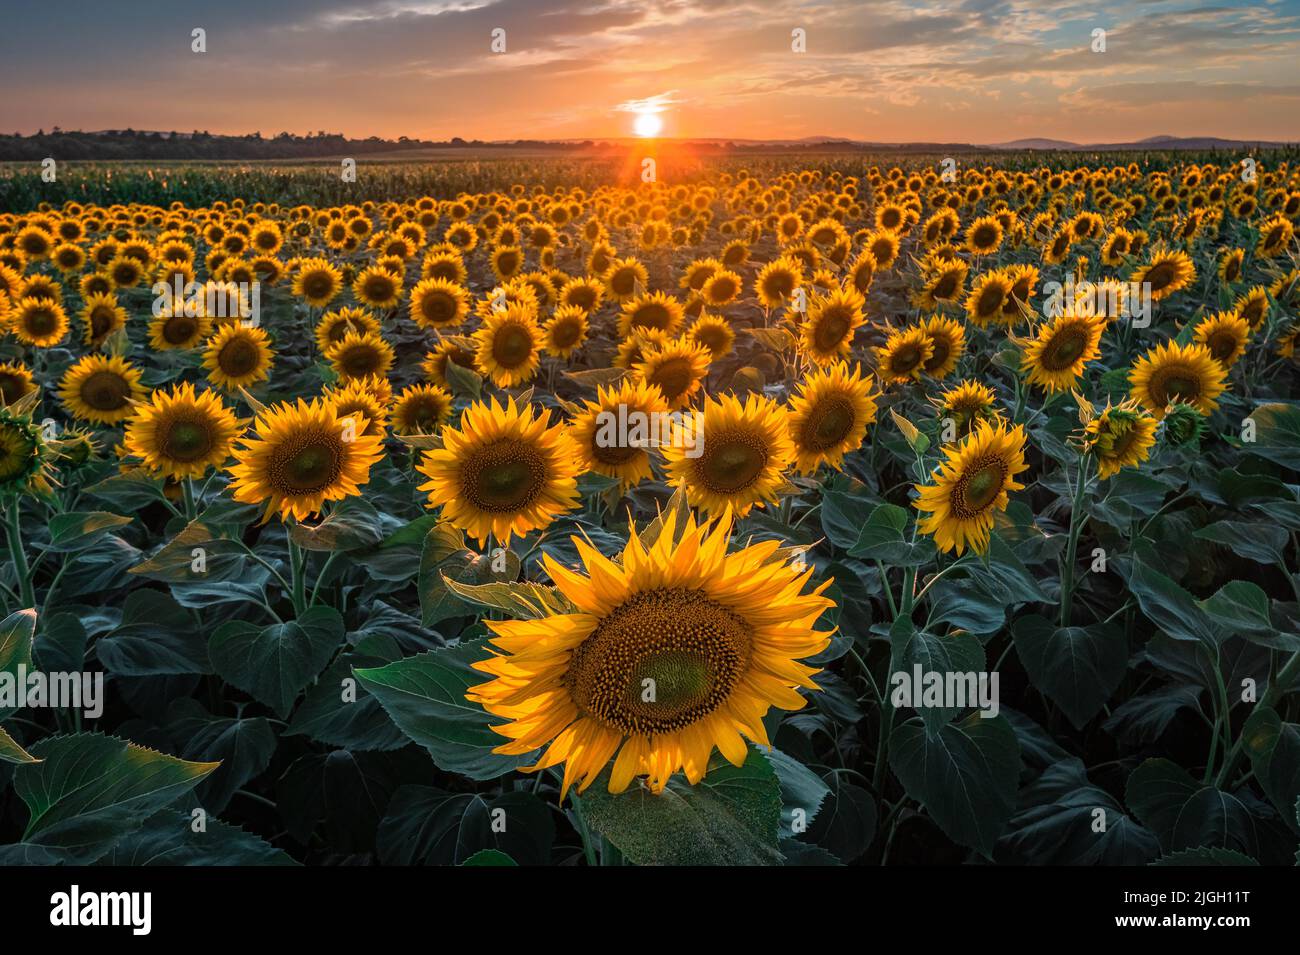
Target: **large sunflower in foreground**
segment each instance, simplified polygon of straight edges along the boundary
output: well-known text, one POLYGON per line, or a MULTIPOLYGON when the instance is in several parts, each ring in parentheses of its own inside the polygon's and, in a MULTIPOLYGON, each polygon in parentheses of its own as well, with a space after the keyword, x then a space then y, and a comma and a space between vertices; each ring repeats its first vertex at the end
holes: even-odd
POLYGON ((240 423, 213 391, 196 392, 192 383, 183 383, 172 388, 155 390, 147 403, 137 406, 134 416, 127 422, 124 443, 128 453, 143 460, 145 467, 174 479, 202 477, 209 467, 220 466, 229 458, 233 443, 240 431, 240 423))
POLYGON ((805 592, 812 573, 782 559, 773 540, 727 553, 730 520, 701 524, 670 511, 655 542, 647 548, 634 529, 617 564, 575 538, 587 573, 570 570, 544 555, 545 568, 576 611, 524 621, 488 621, 498 655, 473 665, 493 679, 469 689, 466 697, 508 721, 493 728, 508 740, 496 752, 521 756, 546 745, 546 752, 530 771, 565 763, 562 798, 574 783, 583 792, 614 759, 607 790, 621 793, 640 775, 658 793, 679 769, 693 785, 703 778, 715 747, 732 765, 741 766, 749 753, 745 738, 770 746, 762 719, 770 707, 799 710, 805 701, 796 688, 818 689, 812 678, 817 669, 798 662, 826 648, 832 633, 813 629, 818 618, 835 604, 823 594, 830 581, 805 592))
POLYGON ((498 402, 472 404, 462 415, 458 428, 443 428, 443 447, 426 452, 417 470, 431 479, 418 489, 428 492, 428 507, 441 507, 443 518, 484 544, 493 536, 501 546, 508 546, 511 538, 550 524, 556 516, 576 506, 580 453, 562 426, 549 426, 547 411, 518 405, 510 398, 504 407, 498 402))
POLYGON ((1209 415, 1217 406, 1217 397, 1227 388, 1225 368, 1213 358, 1209 349, 1203 344, 1180 345, 1175 342, 1167 342, 1153 348, 1137 360, 1129 374, 1133 397, 1158 419, 1162 419, 1169 405, 1179 403, 1191 405, 1204 415, 1209 415))
POLYGON ((92 354, 84 357, 66 371, 60 382, 59 396, 67 411, 75 418, 103 425, 113 425, 130 417, 133 413, 132 402, 142 399, 147 391, 141 384, 141 371, 120 357, 92 354))
POLYGON ((359 494, 359 487, 368 481, 371 466, 382 457, 382 438, 365 434, 361 428, 347 426, 331 401, 316 399, 310 402, 300 399, 295 403, 284 402, 269 408, 257 415, 253 435, 245 438, 235 450, 236 463, 228 468, 234 480, 231 486, 234 499, 244 503, 266 503, 264 521, 277 511, 282 519, 304 520, 319 511, 325 502, 339 500, 359 494))
POLYGON ((1129 400, 1117 406, 1108 405, 1100 414, 1090 418, 1085 425, 1082 443, 1085 449, 1097 459, 1100 479, 1110 478, 1126 466, 1136 466, 1146 459, 1154 442, 1158 422, 1153 416, 1139 407, 1136 402, 1129 400))
POLYGON ((711 514, 722 514, 729 508, 741 518, 755 506, 774 502, 785 481, 784 472, 794 459, 794 447, 790 439, 786 409, 766 397, 750 394, 743 405, 735 396, 727 394, 707 402, 700 418, 678 428, 664 452, 670 481, 685 488, 689 503, 711 514))
POLYGON ((542 333, 531 309, 524 305, 512 303, 505 308, 494 311, 485 319, 482 327, 472 336, 476 346, 476 364, 499 388, 507 388, 529 381, 535 376, 539 366, 542 333))
POLYGON ((959 556, 967 547, 981 555, 987 548, 995 512, 1006 510, 1009 492, 1024 488, 1014 477, 1028 468, 1024 454, 1026 438, 1022 426, 1011 428, 981 420, 961 442, 944 448, 945 459, 932 474, 933 484, 916 486, 919 496, 914 502, 915 508, 929 515, 919 520, 918 527, 923 533, 932 534, 941 552, 955 551, 959 556))
POLYGON ((651 432, 655 422, 664 420, 669 408, 658 387, 645 382, 624 380, 615 385, 598 387, 596 402, 586 401, 582 410, 571 420, 569 432, 578 449, 583 467, 587 470, 620 480, 622 487, 626 489, 651 476, 650 449, 659 434, 651 432))
POLYGON ((789 431, 795 450, 795 468, 802 473, 813 473, 823 462, 839 470, 844 455, 861 447, 868 425, 875 420, 877 410, 871 377, 862 378, 856 366, 851 369, 844 362, 815 371, 800 384, 798 393, 791 399, 789 411, 789 431))
POLYGON ((1106 326, 1105 315, 1082 314, 1066 311, 1054 319, 1039 326, 1036 336, 1025 347, 1022 360, 1022 370, 1027 372, 1027 380, 1052 392, 1072 388, 1083 373, 1087 364, 1100 356, 1100 338, 1106 326))

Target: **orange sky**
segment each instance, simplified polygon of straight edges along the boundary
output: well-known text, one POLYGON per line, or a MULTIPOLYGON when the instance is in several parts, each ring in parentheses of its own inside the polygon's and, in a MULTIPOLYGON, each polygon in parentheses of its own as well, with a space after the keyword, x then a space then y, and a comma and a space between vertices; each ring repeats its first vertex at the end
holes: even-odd
POLYGON ((6 5, 6 34, 0 41, 0 73, 5 81, 0 130, 133 128, 231 133, 327 130, 353 136, 507 139, 630 136, 638 104, 654 103, 669 136, 780 139, 839 136, 871 141, 950 141, 992 143, 1032 136, 1105 143, 1162 134, 1300 140, 1300 0, 1257 4, 1133 3, 972 0, 945 3, 837 2, 778 3, 767 0, 385 0, 378 2, 302 0, 147 3, 77 0, 56 4, 20 0, 6 5), (207 53, 191 52, 191 30, 206 30, 207 53), (505 29, 505 53, 491 51, 493 30, 505 29), (1094 52, 1092 31, 1106 29, 1106 52, 1094 52), (795 29, 805 31, 806 52, 791 50, 795 29))

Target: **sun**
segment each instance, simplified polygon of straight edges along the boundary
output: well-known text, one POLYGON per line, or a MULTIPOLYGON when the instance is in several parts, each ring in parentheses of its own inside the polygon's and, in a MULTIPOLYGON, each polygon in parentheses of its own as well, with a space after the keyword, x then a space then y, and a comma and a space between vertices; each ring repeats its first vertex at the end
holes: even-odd
POLYGON ((634 130, 637 136, 644 138, 651 138, 657 136, 663 128, 662 118, 658 112, 650 111, 642 111, 637 113, 634 122, 634 130))

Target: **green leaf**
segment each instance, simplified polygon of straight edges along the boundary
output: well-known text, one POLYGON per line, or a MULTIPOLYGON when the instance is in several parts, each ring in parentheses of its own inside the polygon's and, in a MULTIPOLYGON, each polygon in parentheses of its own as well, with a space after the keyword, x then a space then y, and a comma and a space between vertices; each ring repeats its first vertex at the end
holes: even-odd
POLYGON ((535 619, 555 614, 573 614, 577 609, 557 588, 531 582, 494 583, 477 585, 465 584, 444 577, 445 584, 450 591, 466 601, 481 607, 502 610, 514 619, 535 619))
MULTIPOLYGON (((19 667, 30 670, 33 662, 32 657, 33 638, 37 615, 33 608, 14 612, 0 622, 0 674, 8 674, 16 687, 19 667)), ((0 721, 15 713, 17 708, 0 706, 0 721)))
POLYGON ((1145 615, 1175 640, 1198 641, 1215 653, 1224 635, 1215 627, 1192 595, 1170 578, 1151 567, 1152 556, 1145 552, 1122 561, 1117 558, 1113 563, 1126 575, 1129 588, 1145 615))
POLYGON ((820 520, 823 531, 832 544, 841 549, 851 548, 857 543, 872 510, 872 503, 863 490, 851 493, 834 490, 823 490, 821 494, 821 505, 820 520))
POLYGON ((213 634, 209 643, 209 655, 216 672, 225 680, 273 709, 282 720, 288 716, 300 692, 321 673, 341 644, 344 634, 344 624, 339 612, 328 606, 316 606, 308 609, 295 621, 262 627, 243 621, 232 621, 222 625, 213 634))
POLYGON ((469 867, 482 866, 510 867, 519 865, 510 856, 503 852, 493 849, 486 849, 476 852, 460 865, 469 867))
POLYGON ((1151 863, 1152 866, 1170 867, 1177 866, 1259 866, 1257 861, 1237 851, 1208 846, 1203 846, 1198 848, 1183 850, 1169 854, 1151 863))
POLYGON ((224 718, 211 716, 196 701, 186 698, 175 702, 169 710, 168 732, 173 740, 184 742, 182 757, 192 760, 220 762, 221 767, 204 781, 197 790, 197 799, 210 813, 219 814, 225 810, 235 792, 262 773, 270 764, 276 749, 275 735, 267 719, 259 717, 224 718))
POLYGON ((907 699, 898 699, 893 705, 913 708, 922 720, 929 736, 936 736, 941 728, 965 709, 979 706, 978 695, 969 695, 964 706, 929 705, 925 699, 913 699, 915 677, 918 667, 923 681, 928 674, 938 674, 948 685, 947 674, 980 674, 984 669, 986 660, 983 647, 972 634, 962 631, 953 631, 942 637, 914 627, 906 616, 899 618, 891 629, 891 702, 905 693, 907 699))
POLYGON ((449 359, 445 365, 445 375, 450 389, 455 396, 478 400, 482 392, 483 378, 478 373, 449 359))
POLYGON ((45 549, 55 552, 71 552, 87 548, 95 544, 100 537, 115 529, 131 523, 132 518, 101 511, 67 512, 55 515, 49 519, 50 541, 45 549))
MULTIPOLYGON (((1241 730, 1245 750, 1260 786, 1290 826, 1290 811, 1300 799, 1300 725, 1284 722, 1276 711, 1269 707, 1259 706, 1251 714, 1241 730)), ((1300 833, 1300 825, 1292 826, 1300 833)))
POLYGON ((121 866, 297 866, 297 862, 285 852, 272 846, 260 837, 211 817, 207 818, 204 831, 194 832, 193 818, 187 811, 165 810, 149 818, 142 827, 118 840, 107 854, 98 860, 97 865, 121 866))
POLYGON ((247 552, 238 540, 227 538, 222 530, 201 520, 195 520, 145 560, 129 568, 128 573, 168 583, 218 583, 239 579, 246 575, 247 552))
POLYGON ((1100 624, 1084 627, 1059 628, 1041 615, 1031 615, 1017 619, 1012 629, 1016 650, 1033 684, 1059 705, 1076 728, 1081 728, 1096 715, 1118 687, 1126 672, 1129 652, 1123 627, 1100 624))
POLYGON ((538 797, 523 791, 507 792, 494 798, 474 794, 450 793, 423 786, 404 785, 395 792, 377 832, 376 849, 384 864, 409 866, 413 864, 446 865, 465 864, 478 853, 491 849, 510 856, 512 864, 539 865, 548 863, 555 834, 551 808, 538 797))
POLYGON ((39 760, 21 747, 8 733, 4 728, 0 726, 0 762, 15 764, 21 764, 38 762, 39 760))
POLYGON ((1300 471, 1300 407, 1291 404, 1277 403, 1268 403, 1258 406, 1251 414, 1248 420, 1253 420, 1256 426, 1255 442, 1243 442, 1241 448, 1247 453, 1262 457, 1295 471, 1300 471))
POLYGON ((766 756, 772 764, 780 785, 782 803, 781 818, 781 833, 785 836, 795 836, 807 830, 808 825, 815 820, 823 803, 830 795, 830 790, 820 777, 798 760, 776 749, 767 751, 766 756))
POLYGON ((314 551, 327 552, 355 550, 380 544, 384 537, 380 514, 373 505, 358 497, 350 497, 337 504, 327 517, 314 526, 296 523, 289 527, 290 538, 301 548, 314 551))
POLYGON ((826 775, 831 795, 824 804, 808 834, 809 840, 826 849, 843 863, 851 863, 866 853, 874 840, 878 820, 875 802, 868 791, 846 780, 844 774, 831 772, 826 775))
POLYGON ((207 648, 197 614, 181 606, 169 595, 158 591, 145 589, 132 592, 126 597, 121 625, 95 643, 96 654, 109 672, 122 676, 147 676, 181 674, 203 674, 211 671, 207 648))
POLYGON ((1268 524, 1219 521, 1196 530, 1193 534, 1195 538, 1212 541, 1225 547, 1233 553, 1265 565, 1283 565, 1283 551, 1287 544, 1287 532, 1282 528, 1268 524))
POLYGON ((1126 801, 1137 817, 1156 834, 1166 851, 1211 846, 1238 850, 1254 856, 1258 848, 1254 822, 1248 809, 1235 797, 1194 780, 1187 771, 1166 758, 1152 758, 1145 761, 1130 775, 1126 790, 1126 801))
POLYGON ((889 749, 890 765, 909 796, 921 803, 948 837, 989 857, 1014 808, 1020 764, 1019 748, 1014 731, 1004 717, 985 718, 974 713, 962 722, 943 726, 938 735, 930 737, 919 719, 912 719, 892 731, 889 749))
POLYGON ((217 768, 218 764, 187 762, 110 736, 88 733, 47 738, 32 746, 32 753, 44 762, 22 766, 15 772, 14 789, 31 813, 22 841, 68 853, 72 860, 83 863, 94 861, 153 814, 175 802, 217 768))
POLYGON ((486 682, 488 677, 470 664, 490 657, 484 639, 408 657, 382 667, 353 670, 358 679, 377 698, 397 726, 411 739, 427 749, 438 768, 478 779, 488 779, 505 774, 523 764, 528 757, 502 756, 491 751, 507 741, 489 728, 500 721, 464 697, 469 687, 486 682))
POLYGON ((625 792, 615 795, 609 794, 607 769, 577 801, 589 825, 616 846, 630 862, 639 865, 781 865, 783 860, 777 847, 781 808, 780 784, 769 760, 752 747, 743 766, 736 768, 716 754, 702 780, 692 787, 679 775, 672 778, 661 794, 655 794, 637 781, 625 792))
POLYGON ((872 511, 856 542, 849 550, 851 556, 880 561, 889 566, 902 567, 917 566, 930 560, 935 555, 935 548, 932 538, 925 537, 911 543, 904 538, 911 517, 906 509, 890 504, 881 504, 872 511))

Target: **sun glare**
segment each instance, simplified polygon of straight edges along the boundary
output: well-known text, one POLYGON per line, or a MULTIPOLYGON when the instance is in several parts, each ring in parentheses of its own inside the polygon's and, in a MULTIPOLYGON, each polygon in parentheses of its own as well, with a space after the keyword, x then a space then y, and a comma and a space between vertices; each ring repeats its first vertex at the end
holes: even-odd
POLYGON ((656 137, 663 128, 663 123, 659 113, 651 111, 642 111, 637 114, 634 123, 634 130, 637 136, 645 138, 656 137))

